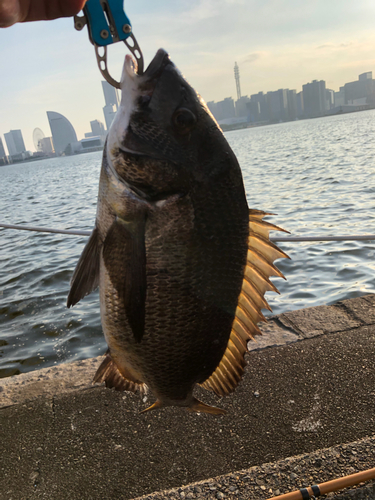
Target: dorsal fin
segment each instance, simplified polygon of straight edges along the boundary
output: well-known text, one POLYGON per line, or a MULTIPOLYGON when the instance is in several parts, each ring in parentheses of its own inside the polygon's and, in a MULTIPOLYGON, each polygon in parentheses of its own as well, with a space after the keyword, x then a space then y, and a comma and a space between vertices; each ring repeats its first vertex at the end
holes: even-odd
POLYGON ((242 289, 238 299, 238 303, 228 344, 220 363, 210 377, 201 386, 212 391, 219 396, 227 395, 234 391, 242 377, 246 363, 244 357, 247 350, 247 343, 255 335, 262 334, 256 324, 260 321, 267 321, 260 310, 264 308, 272 311, 264 297, 265 291, 274 291, 278 293, 277 289, 269 279, 271 275, 286 278, 273 264, 274 260, 281 258, 289 258, 285 253, 269 240, 269 232, 273 230, 288 232, 279 227, 262 220, 264 216, 271 214, 257 210, 249 210, 249 231, 247 264, 245 268, 242 289))

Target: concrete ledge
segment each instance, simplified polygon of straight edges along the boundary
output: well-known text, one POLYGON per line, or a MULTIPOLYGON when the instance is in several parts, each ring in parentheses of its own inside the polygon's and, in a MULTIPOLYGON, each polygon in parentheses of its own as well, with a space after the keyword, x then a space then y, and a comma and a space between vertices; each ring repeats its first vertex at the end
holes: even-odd
POLYGON ((91 498, 110 499, 129 499, 165 490, 168 498, 213 498, 249 498, 249 490, 253 498, 268 498, 277 493, 316 482, 321 482, 374 466, 375 398, 375 296, 367 296, 327 306, 295 311, 273 318, 257 343, 252 343, 244 379, 234 394, 219 401, 210 393, 198 390, 198 396, 206 402, 225 408, 228 414, 216 418, 209 415, 191 414, 180 408, 170 408, 142 415, 138 412, 150 403, 136 395, 119 393, 91 385, 91 379, 100 360, 94 359, 0 380, 0 397, 3 407, 0 411, 0 498, 10 499, 49 498, 56 500, 91 498), (199 481, 206 485, 199 491, 168 490, 199 481), (211 481, 214 476, 218 484, 224 481, 222 490, 211 481))
MULTIPOLYGON (((257 500, 266 500, 274 496, 283 494, 306 487, 372 468, 375 464, 375 436, 352 443, 345 444, 289 458, 273 463, 269 463, 210 479, 167 491, 158 492, 140 497, 135 500, 220 499, 257 500)), ((327 496, 336 500, 353 499, 375 499, 375 481, 371 481, 353 488, 333 493, 327 496)))

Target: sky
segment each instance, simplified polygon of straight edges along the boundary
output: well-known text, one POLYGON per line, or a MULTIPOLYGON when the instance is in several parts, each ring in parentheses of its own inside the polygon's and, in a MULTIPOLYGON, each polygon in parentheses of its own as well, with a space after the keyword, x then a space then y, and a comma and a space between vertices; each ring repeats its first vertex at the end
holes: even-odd
MULTIPOLYGON (((302 85, 315 79, 326 81, 327 87, 336 91, 347 82, 357 80, 359 73, 373 71, 375 76, 375 1, 369 0, 264 0, 126 0, 125 10, 132 23, 134 34, 143 52, 146 68, 159 47, 163 47, 191 84, 207 102, 237 96, 233 71, 235 60, 239 65, 242 96, 285 88, 301 90, 302 85)), ((74 29, 73 18, 21 24, 0 30, 0 135, 6 148, 3 134, 12 129, 21 129, 27 150, 35 151, 31 134, 36 127, 41 128, 46 136, 51 136, 46 111, 56 111, 67 117, 75 128, 79 141, 90 128, 90 121, 97 119, 105 123, 102 109, 105 103, 101 85, 102 78, 97 67, 94 48, 89 41, 86 26, 80 33, 74 29)), ((109 47, 108 68, 115 78, 119 79, 127 48, 122 42, 109 47)))

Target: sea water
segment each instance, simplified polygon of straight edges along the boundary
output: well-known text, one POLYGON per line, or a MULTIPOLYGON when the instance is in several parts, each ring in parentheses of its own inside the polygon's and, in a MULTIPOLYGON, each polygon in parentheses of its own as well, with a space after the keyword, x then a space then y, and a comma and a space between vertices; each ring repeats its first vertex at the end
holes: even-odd
MULTIPOLYGON (((375 233, 375 142, 375 110, 358 113, 251 128, 226 133, 226 137, 238 158, 243 172, 249 207, 277 214, 266 219, 288 230, 295 236, 316 236, 375 233)), ((106 346, 101 329, 98 292, 93 293, 71 309, 65 308, 70 278, 87 239, 83 237, 0 229, 0 378, 59 363, 96 356, 105 352, 106 346)), ((92 230, 95 218, 97 192, 102 153, 88 153, 80 156, 56 158, 0 168, 0 222, 67 229, 92 230)), ((282 294, 268 293, 267 298, 275 314, 295 309, 333 303, 345 299, 375 292, 374 241, 349 242, 282 243, 278 244, 292 258, 278 260, 278 266, 288 279, 273 280, 282 294)))

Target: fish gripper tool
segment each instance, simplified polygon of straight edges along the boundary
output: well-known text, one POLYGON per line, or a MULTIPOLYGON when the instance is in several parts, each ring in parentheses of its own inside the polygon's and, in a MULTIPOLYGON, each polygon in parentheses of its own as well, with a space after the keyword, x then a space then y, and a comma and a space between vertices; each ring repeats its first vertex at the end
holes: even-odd
POLYGON ((120 89, 120 83, 113 79, 108 70, 107 63, 107 47, 111 44, 123 41, 137 61, 139 75, 143 74, 143 56, 139 46, 133 34, 131 23, 124 10, 123 5, 123 0, 88 0, 83 8, 83 16, 74 16, 74 25, 76 29, 81 31, 87 23, 90 41, 94 46, 99 69, 106 81, 116 88, 120 89))

